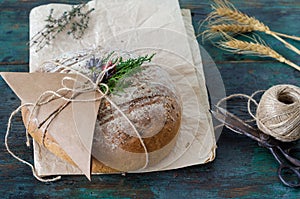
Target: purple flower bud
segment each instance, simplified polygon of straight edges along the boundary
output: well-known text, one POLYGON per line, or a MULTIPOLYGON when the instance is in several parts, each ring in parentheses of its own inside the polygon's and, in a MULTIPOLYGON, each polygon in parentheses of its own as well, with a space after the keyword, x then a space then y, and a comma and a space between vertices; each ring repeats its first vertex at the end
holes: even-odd
POLYGON ((100 68, 102 65, 102 60, 98 58, 95 58, 94 55, 91 59, 86 62, 86 68, 91 69, 96 68, 100 68))

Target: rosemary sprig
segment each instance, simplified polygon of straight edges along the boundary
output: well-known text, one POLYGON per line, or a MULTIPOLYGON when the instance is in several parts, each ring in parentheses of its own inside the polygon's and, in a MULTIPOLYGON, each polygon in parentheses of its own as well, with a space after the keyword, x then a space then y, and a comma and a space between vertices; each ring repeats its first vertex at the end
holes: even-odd
POLYGON ((80 39, 83 35, 85 31, 88 27, 89 19, 90 19, 89 14, 95 9, 93 8, 85 12, 81 11, 86 5, 86 3, 76 6, 72 6, 72 9, 63 13, 61 17, 57 18, 53 17, 53 9, 50 10, 50 13, 46 20, 47 23, 42 30, 41 30, 31 38, 28 44, 31 47, 36 45, 37 47, 36 51, 41 50, 45 46, 50 44, 51 40, 55 39, 58 34, 68 29, 67 34, 72 35, 74 39, 80 39))
MULTIPOLYGON (((155 54, 150 55, 140 56, 137 58, 131 58, 124 60, 123 57, 116 57, 118 58, 112 60, 111 57, 114 53, 113 51, 112 53, 110 53, 106 56, 101 59, 93 57, 89 60, 87 62, 85 67, 89 70, 89 76, 94 80, 92 81, 96 81, 101 72, 107 69, 109 69, 104 76, 101 82, 101 83, 105 83, 108 87, 109 89, 109 93, 116 91, 116 86, 120 80, 131 73, 136 72, 139 70, 143 63, 147 62, 151 62, 151 60, 155 54)), ((105 86, 99 88, 104 92, 105 90, 105 86)))
POLYGON ((119 63, 116 65, 114 73, 108 76, 108 78, 104 79, 103 82, 107 84, 110 90, 110 93, 114 92, 117 84, 121 79, 132 72, 137 70, 141 67, 143 63, 147 62, 151 62, 152 59, 155 54, 151 54, 153 55, 148 56, 150 55, 141 56, 139 57, 134 59, 132 58, 125 60, 124 61, 122 57, 119 58, 119 63))

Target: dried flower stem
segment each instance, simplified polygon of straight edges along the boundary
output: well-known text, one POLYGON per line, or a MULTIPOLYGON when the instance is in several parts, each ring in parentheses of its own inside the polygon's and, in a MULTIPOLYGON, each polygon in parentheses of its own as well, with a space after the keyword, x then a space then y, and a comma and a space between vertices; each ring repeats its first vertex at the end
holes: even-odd
POLYGON ((205 31, 204 33, 209 35, 210 37, 215 35, 218 32, 244 33, 255 31, 263 32, 270 35, 274 37, 281 42, 288 48, 300 55, 300 50, 291 44, 282 39, 281 37, 284 37, 300 41, 300 38, 295 36, 291 36, 284 34, 271 31, 270 28, 260 21, 253 17, 248 16, 248 15, 243 13, 235 8, 232 4, 225 0, 215 0, 215 5, 211 5, 214 11, 210 14, 206 20, 209 24, 208 26, 209 30, 205 31))
POLYGON ((67 34, 70 35, 71 33, 74 39, 79 39, 83 36, 84 32, 88 27, 89 17, 90 19, 89 14, 95 9, 91 9, 85 12, 82 12, 82 10, 86 5, 86 3, 80 5, 76 6, 72 6, 72 9, 69 11, 65 11, 62 15, 61 17, 57 18, 57 19, 53 17, 53 9, 50 10, 50 13, 46 20, 45 20, 47 23, 42 30, 41 30, 31 38, 28 44, 31 47, 36 45, 36 51, 37 51, 41 50, 44 46, 49 45, 51 40, 55 39, 58 34, 62 32, 66 29, 68 28, 67 34))
POLYGON ((269 57, 273 58, 283 63, 287 64, 296 69, 300 72, 300 67, 294 63, 288 60, 271 48, 263 43, 261 43, 255 39, 254 40, 253 38, 251 42, 242 41, 231 37, 227 35, 225 35, 226 40, 224 41, 219 42, 218 44, 221 49, 229 51, 234 53, 247 54, 269 57))

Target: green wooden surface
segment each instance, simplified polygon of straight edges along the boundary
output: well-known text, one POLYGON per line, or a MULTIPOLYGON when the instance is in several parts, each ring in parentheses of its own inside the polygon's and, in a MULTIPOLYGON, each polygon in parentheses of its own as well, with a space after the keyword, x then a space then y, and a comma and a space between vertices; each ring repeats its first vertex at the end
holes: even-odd
MULTIPOLYGON (((4 145, 4 137, 8 115, 21 103, 4 82, 0 78, 1 100, 0 109, 0 198, 93 198, 97 197, 102 198, 300 198, 300 190, 283 186, 276 176, 277 163, 266 149, 260 148, 254 141, 224 129, 218 143, 217 156, 214 162, 205 165, 195 166, 178 170, 143 174, 128 174, 124 177, 119 175, 101 176, 92 176, 92 183, 82 176, 64 176, 62 180, 54 183, 41 183, 34 179, 29 168, 12 158, 6 151, 4 145)), ((250 94, 258 89, 266 89, 275 84, 288 83, 300 86, 300 73, 285 65, 270 59, 233 55, 217 49, 209 43, 202 44, 215 61, 223 78, 227 94, 240 93, 250 94)), ((28 38, 28 16, 31 8, 41 4, 49 3, 50 1, 24 0, 9 0, 0 2, 0 71, 28 71, 28 49, 26 45, 28 38)), ((271 0, 251 1, 245 1, 231 0, 238 8, 262 20, 274 30, 289 34, 300 35, 299 21, 300 17, 300 1, 284 0, 275 1, 271 0)), ((21 122, 21 117, 16 117, 14 125, 15 132, 10 139, 15 151, 24 158, 32 161, 32 151, 25 146, 24 128, 21 122)), ((210 11, 209 1, 191 0, 180 0, 181 8, 192 8, 194 24, 197 30, 197 22, 204 19, 210 11)), ((290 51, 285 49, 280 43, 271 38, 266 36, 266 41, 287 57, 300 65, 300 58, 290 51)), ((233 102, 229 104, 231 109, 241 116, 244 114, 239 103, 233 102)), ((51 2, 78 3, 83 1, 70 1, 63 0, 51 2)), ((296 46, 300 47, 299 42, 293 42, 296 46)))

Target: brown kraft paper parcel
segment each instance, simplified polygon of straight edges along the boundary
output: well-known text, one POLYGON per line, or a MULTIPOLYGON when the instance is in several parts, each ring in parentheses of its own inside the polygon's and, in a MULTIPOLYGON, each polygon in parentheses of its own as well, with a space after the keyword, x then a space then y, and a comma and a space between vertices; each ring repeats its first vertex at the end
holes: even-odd
MULTIPOLYGON (((140 169, 128 172, 146 172, 175 169, 208 162, 214 159, 216 146, 211 118, 209 112, 209 106, 201 60, 198 44, 195 38, 189 10, 180 10, 177 0, 167 0, 162 2, 158 0, 146 1, 125 0, 109 2, 102 0, 88 2, 87 7, 96 9, 91 13, 89 27, 81 40, 75 42, 71 37, 61 34, 48 46, 37 52, 30 48, 30 72, 34 72, 46 60, 51 60, 75 49, 85 49, 93 47, 102 46, 108 49, 120 49, 137 54, 148 54, 157 53, 151 62, 166 70, 180 93, 182 104, 181 124, 176 142, 172 150, 168 156, 156 164, 140 169), (125 13, 124 10, 131 10, 125 13)), ((70 106, 60 113, 50 126, 47 132, 55 139, 57 145, 63 150, 59 156, 68 157, 63 160, 49 151, 43 146, 34 141, 34 166, 39 176, 58 175, 85 174, 90 180, 90 173, 100 174, 118 172, 103 165, 102 169, 93 170, 94 164, 102 164, 94 160, 92 162, 92 144, 96 119, 100 101, 79 103, 78 101, 75 106, 70 106), (74 113, 74 108, 84 121, 79 124, 70 121, 79 120, 74 113)), ((46 91, 59 89, 61 82, 65 75, 54 73, 0 73, 23 103, 34 103, 41 94, 46 91)), ((71 5, 57 4, 51 4, 42 6, 33 9, 30 15, 30 34, 31 36, 44 27, 44 20, 52 7, 57 14, 70 9, 71 5)), ((56 104, 48 104, 40 108, 37 119, 42 121, 46 113, 53 111, 61 101, 57 100, 56 104)), ((80 100, 100 97, 100 93, 94 92, 80 96, 80 100)))

